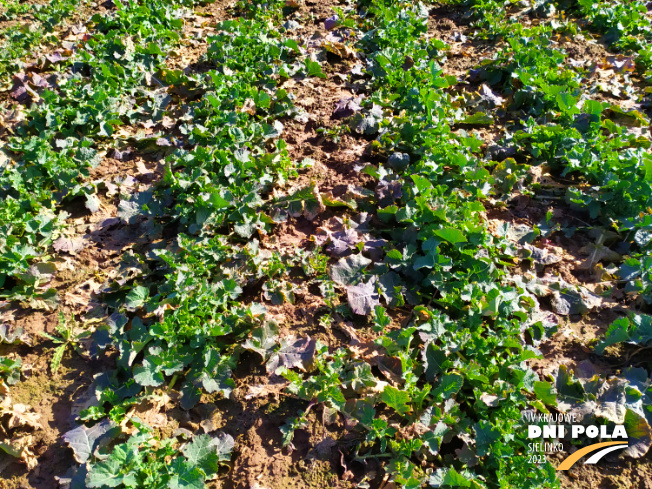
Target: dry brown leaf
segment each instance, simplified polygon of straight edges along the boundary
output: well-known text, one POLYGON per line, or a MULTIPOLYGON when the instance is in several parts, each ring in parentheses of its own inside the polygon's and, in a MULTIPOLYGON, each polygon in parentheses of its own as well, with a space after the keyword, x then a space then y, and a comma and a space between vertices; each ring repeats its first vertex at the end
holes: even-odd
POLYGON ((56 240, 53 244, 53 248, 57 251, 62 252, 66 252, 72 255, 76 254, 79 251, 84 248, 85 244, 83 237, 78 236, 76 237, 61 237, 56 240))
POLYGON ((28 405, 18 404, 12 404, 10 397, 5 397, 0 404, 0 417, 8 416, 8 420, 6 425, 8 429, 24 426, 31 427, 35 429, 43 429, 39 422, 40 414, 28 411, 32 408, 28 405))
POLYGON ((25 435, 10 440, 6 439, 0 442, 0 448, 10 455, 20 460, 27 465, 28 470, 32 470, 36 467, 38 463, 36 455, 30 450, 34 443, 32 435, 25 435))
POLYGON ((348 45, 344 43, 335 41, 326 41, 324 44, 324 48, 329 52, 341 58, 355 58, 355 50, 348 45))
POLYGON ((601 68, 606 69, 610 69, 616 72, 635 72, 635 62, 633 57, 631 56, 615 55, 617 56, 606 56, 603 60, 601 64, 601 68))
POLYGON ((238 110, 241 112, 245 112, 253 116, 256 112, 256 106, 254 100, 250 98, 249 98, 247 99, 246 99, 241 109, 238 110))
POLYGON ((276 397, 285 389, 289 382, 282 379, 276 376, 272 376, 278 380, 275 382, 271 382, 267 384, 250 385, 244 399, 250 400, 250 399, 267 397, 271 394, 276 397))

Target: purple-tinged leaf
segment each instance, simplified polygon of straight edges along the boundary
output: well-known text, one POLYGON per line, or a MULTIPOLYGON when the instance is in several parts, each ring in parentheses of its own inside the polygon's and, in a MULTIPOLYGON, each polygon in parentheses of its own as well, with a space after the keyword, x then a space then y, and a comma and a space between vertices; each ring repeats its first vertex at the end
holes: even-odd
POLYGON ((316 341, 308 337, 296 339, 293 335, 280 340, 280 348, 271 355, 266 367, 268 373, 274 373, 282 367, 289 368, 298 368, 305 371, 307 367, 311 364, 315 353, 316 341))
POLYGON ((377 304, 378 306, 380 297, 376 287, 376 282, 375 278, 373 278, 364 284, 364 282, 357 285, 347 287, 347 296, 350 307, 355 314, 362 315, 366 315, 371 313, 377 304))

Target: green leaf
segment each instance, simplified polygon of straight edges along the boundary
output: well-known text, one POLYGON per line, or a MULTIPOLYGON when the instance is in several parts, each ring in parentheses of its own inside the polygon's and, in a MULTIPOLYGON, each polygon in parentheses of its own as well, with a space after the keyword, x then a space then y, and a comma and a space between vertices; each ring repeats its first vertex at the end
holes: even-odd
POLYGON ((167 486, 170 489, 205 489, 205 479, 200 469, 192 464, 184 461, 176 462, 175 464, 174 461, 171 468, 172 475, 167 486))
POLYGON ((645 180, 649 182, 652 182, 652 157, 651 159, 648 155, 644 155, 643 162, 645 170, 645 180))
POLYGON ((545 404, 551 406, 556 406, 557 404, 556 394, 554 391, 553 387, 549 382, 541 381, 535 381, 533 389, 539 400, 540 400, 545 404))
POLYGON ((443 229, 433 231, 435 235, 447 241, 452 244, 456 244, 460 243, 467 242, 467 239, 464 233, 458 229, 452 228, 441 228, 443 229))
POLYGON ((438 489, 445 487, 450 487, 454 488, 463 487, 470 487, 472 482, 452 468, 444 468, 442 469, 437 469, 430 477, 428 482, 429 482, 430 487, 438 489))
POLYGON ((429 342, 424 349, 423 357, 425 369, 425 374, 427 382, 433 382, 437 376, 444 371, 444 367, 447 362, 447 356, 446 352, 441 350, 434 342, 429 342))
POLYGON ((64 343, 55 349, 52 360, 51 359, 51 364, 52 374, 56 374, 60 367, 61 362, 66 349, 67 343, 64 343))
POLYGON ((133 311, 141 307, 146 301, 149 296, 149 288, 142 286, 136 286, 130 291, 126 297, 126 301, 125 306, 127 310, 133 311))
POLYGON ((213 440, 208 434, 201 434, 194 437, 191 443, 185 446, 181 451, 186 457, 191 466, 199 468, 205 476, 210 477, 218 471, 218 458, 213 440))
POLYGON ((427 179, 419 175, 411 175, 411 177, 414 182, 417 189, 419 193, 423 194, 424 192, 429 191, 433 188, 431 182, 427 179))
POLYGON ((412 410, 408 404, 410 401, 410 397, 408 393, 395 388, 389 385, 386 385, 381 395, 381 400, 390 407, 397 411, 399 414, 404 415, 412 410))
POLYGON ((436 390, 437 393, 441 394, 444 399, 448 399, 459 392, 463 386, 464 380, 463 376, 458 374, 452 373, 443 376, 441 381, 436 390))
POLYGON ((579 99, 573 96, 566 92, 557 94, 556 100, 560 108, 563 112, 567 112, 572 115, 580 112, 576 105, 579 99))
POLYGON ((482 420, 474 425, 474 430, 476 434, 476 440, 477 452, 479 456, 483 456, 491 452, 491 445, 497 441, 503 436, 499 429, 495 428, 490 421, 482 420))
POLYGON ((284 44, 287 47, 291 49, 296 52, 300 52, 299 46, 298 45, 296 41, 292 39, 287 39, 284 44))
POLYGON ((153 361, 151 357, 146 357, 144 360, 142 365, 134 368, 133 373, 134 380, 139 384, 145 387, 149 386, 154 387, 161 386, 164 382, 164 378, 163 373, 159 371, 157 366, 153 361))
MULTIPOLYGON (((92 465, 86 478, 86 485, 91 488, 119 487, 123 482, 123 475, 121 477, 122 461, 112 455, 110 458, 104 461, 92 465)), ((117 452, 115 448, 113 453, 117 452)))
POLYGON ((609 327, 601 340, 595 347, 596 353, 603 354, 605 349, 609 346, 620 343, 626 342, 632 344, 644 346, 652 346, 652 315, 633 315, 631 319, 625 317, 616 319, 609 327))
POLYGON ((319 62, 311 60, 308 58, 306 58, 305 63, 305 67, 307 76, 314 76, 322 78, 327 78, 327 75, 322 72, 321 66, 319 62))
POLYGON ((489 125, 493 124, 494 120, 491 116, 485 113, 481 112, 477 112, 469 116, 468 116, 458 122, 461 124, 470 125, 489 125))

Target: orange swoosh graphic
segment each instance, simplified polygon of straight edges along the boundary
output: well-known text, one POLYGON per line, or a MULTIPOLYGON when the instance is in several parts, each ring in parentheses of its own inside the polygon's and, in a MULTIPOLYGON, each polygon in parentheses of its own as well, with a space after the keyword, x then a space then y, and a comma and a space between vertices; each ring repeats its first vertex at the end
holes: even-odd
POLYGON ((611 446, 619 444, 627 444, 627 442, 621 441, 613 441, 611 442, 604 442, 590 445, 579 450, 570 455, 557 467, 556 471, 561 471, 570 469, 579 459, 590 453, 605 447, 611 446))

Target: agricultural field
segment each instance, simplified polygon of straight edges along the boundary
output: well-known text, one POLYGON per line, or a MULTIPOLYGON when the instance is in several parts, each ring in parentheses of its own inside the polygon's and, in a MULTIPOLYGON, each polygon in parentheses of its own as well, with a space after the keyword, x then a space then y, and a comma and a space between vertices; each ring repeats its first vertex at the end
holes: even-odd
POLYGON ((162 488, 187 489, 652 488, 652 133, 652 4, 636 0, 425 0, 105 0, 0 0, 0 489, 162 488), (625 428, 628 445, 594 463, 556 470, 566 457, 589 444, 610 441, 608 433, 625 428), (600 428, 600 435, 533 439, 529 428, 546 425, 540 414, 600 428), (563 449, 533 450, 532 442, 548 442, 563 449))

